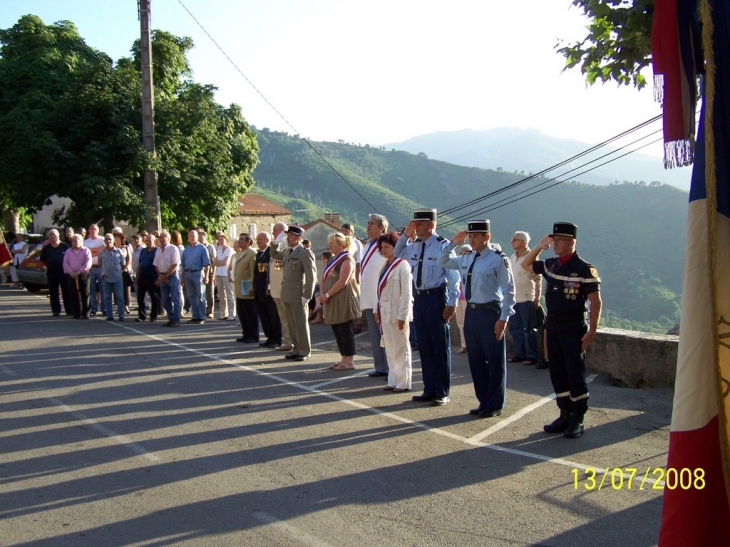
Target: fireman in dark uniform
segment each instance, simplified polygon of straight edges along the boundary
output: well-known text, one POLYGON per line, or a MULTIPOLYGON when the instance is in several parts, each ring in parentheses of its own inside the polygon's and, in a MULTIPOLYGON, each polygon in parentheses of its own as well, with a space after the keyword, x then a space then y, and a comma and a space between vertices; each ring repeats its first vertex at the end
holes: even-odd
POLYGON ((589 395, 585 375, 585 351, 596 333, 601 311, 600 282, 596 268, 580 258, 575 250, 577 231, 577 225, 564 222, 554 223, 553 233, 543 238, 528 254, 521 265, 524 269, 543 276, 547 283, 546 297, 547 313, 546 324, 550 374, 560 415, 555 421, 543 427, 547 433, 563 433, 566 438, 577 438, 583 433, 583 418, 588 408, 589 395), (543 261, 537 260, 541 251, 549 249, 551 244, 557 256, 543 261), (586 322, 586 301, 590 302, 589 323, 586 322))

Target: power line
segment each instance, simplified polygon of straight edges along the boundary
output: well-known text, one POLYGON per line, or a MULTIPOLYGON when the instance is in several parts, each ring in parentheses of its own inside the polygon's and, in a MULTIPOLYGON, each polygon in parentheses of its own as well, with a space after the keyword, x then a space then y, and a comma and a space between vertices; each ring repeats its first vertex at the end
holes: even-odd
MULTIPOLYGON (((295 134, 301 134, 283 115, 263 94, 243 72, 217 42, 213 37, 183 3, 182 0, 177 1, 190 16, 237 71, 257 93, 288 126, 293 130, 295 134)), ((366 203, 376 212, 381 212, 361 194, 312 144, 308 139, 302 137, 302 139, 313 152, 343 181, 366 203)))

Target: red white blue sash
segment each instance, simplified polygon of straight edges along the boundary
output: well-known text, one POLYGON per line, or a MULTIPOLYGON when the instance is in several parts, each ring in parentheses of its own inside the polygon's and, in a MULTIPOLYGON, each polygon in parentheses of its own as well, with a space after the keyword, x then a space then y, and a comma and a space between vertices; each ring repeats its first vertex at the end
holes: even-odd
POLYGON ((361 274, 378 248, 377 240, 371 241, 370 246, 367 250, 363 259, 361 263, 361 274))
POLYGON ((404 259, 396 258, 388 267, 384 268, 380 275, 378 284, 377 289, 378 300, 380 300, 381 295, 385 287, 390 276, 399 263, 404 261, 402 260, 404 259))
POLYGON ((349 251, 342 251, 328 263, 324 270, 323 277, 323 281, 327 279, 328 275, 335 269, 337 265, 347 258, 349 255, 349 251))

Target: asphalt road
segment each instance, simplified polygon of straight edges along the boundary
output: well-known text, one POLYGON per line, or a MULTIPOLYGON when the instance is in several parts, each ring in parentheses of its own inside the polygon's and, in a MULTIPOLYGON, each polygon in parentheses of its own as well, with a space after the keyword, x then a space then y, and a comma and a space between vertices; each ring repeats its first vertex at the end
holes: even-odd
POLYGON ((483 546, 653 546, 657 542, 662 500, 661 468, 666 465, 672 390, 632 390, 612 387, 602 375, 592 379, 585 434, 575 441, 543 433, 541 426, 557 416, 547 372, 519 364, 509 364, 507 406, 502 417, 484 420, 467 415, 475 403, 466 356, 454 354, 452 402, 436 408, 409 401, 422 388, 419 363, 414 363, 414 392, 395 394, 383 391, 384 381, 367 377, 372 361, 360 336, 355 371, 335 372, 326 369, 335 359, 332 331, 325 324, 312 327, 316 350, 311 361, 292 364, 280 353, 234 342, 241 328, 220 320, 168 330, 160 324, 52 318, 47 297, 4 287, 0 289, 0 546, 305 546, 434 545, 483 546))

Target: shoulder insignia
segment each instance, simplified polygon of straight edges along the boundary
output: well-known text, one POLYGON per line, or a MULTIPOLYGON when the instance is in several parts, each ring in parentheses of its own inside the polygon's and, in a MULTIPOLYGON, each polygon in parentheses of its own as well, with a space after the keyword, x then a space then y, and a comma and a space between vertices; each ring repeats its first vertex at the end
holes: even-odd
POLYGON ((442 242, 447 240, 442 236, 437 236, 437 241, 442 242))
POLYGON ((509 258, 502 254, 504 262, 507 268, 507 269, 511 269, 511 263, 509 259, 509 258))
POLYGON ((595 278, 598 278, 598 274, 597 270, 594 266, 590 266, 589 269, 591 276, 595 278))

